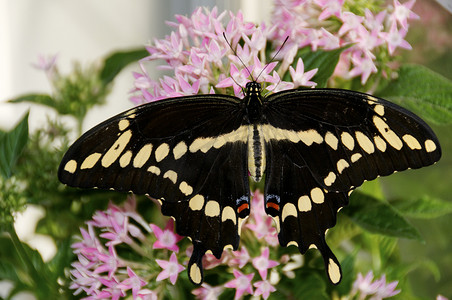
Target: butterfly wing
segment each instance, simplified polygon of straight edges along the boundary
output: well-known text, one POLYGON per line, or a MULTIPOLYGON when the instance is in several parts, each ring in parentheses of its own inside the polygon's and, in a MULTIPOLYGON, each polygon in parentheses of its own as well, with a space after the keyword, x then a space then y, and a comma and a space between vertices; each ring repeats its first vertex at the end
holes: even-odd
POLYGON ((63 158, 58 173, 60 181, 70 186, 89 188, 112 189, 126 192, 131 191, 137 194, 146 194, 162 202, 162 214, 174 217, 176 221, 176 233, 190 237, 194 245, 194 250, 188 267, 190 278, 196 284, 202 283, 202 258, 208 249, 219 258, 225 246, 237 249, 239 242, 238 232, 241 220, 249 213, 248 205, 250 196, 246 165, 247 158, 246 154, 247 126, 242 126, 245 111, 239 99, 222 95, 204 95, 168 99, 140 106, 118 115, 98 125, 86 133, 71 146, 63 158))
POLYGON ((316 247, 321 251, 330 280, 336 284, 340 281, 341 273, 338 262, 325 242, 325 231, 335 225, 337 211, 348 203, 348 194, 365 181, 410 168, 418 168, 432 164, 440 159, 441 153, 440 145, 435 135, 425 122, 412 113, 388 101, 357 92, 331 89, 318 89, 314 90, 293 90, 276 93, 265 99, 264 109, 265 121, 261 128, 266 142, 267 163, 265 195, 267 213, 276 219, 279 224, 279 240, 282 245, 297 244, 302 254, 310 247, 316 247))

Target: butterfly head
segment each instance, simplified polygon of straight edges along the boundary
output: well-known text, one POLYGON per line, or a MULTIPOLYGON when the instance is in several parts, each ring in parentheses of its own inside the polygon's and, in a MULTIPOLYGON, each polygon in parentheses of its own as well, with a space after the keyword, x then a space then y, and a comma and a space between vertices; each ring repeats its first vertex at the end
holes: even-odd
POLYGON ((260 95, 261 91, 261 84, 255 81, 251 81, 247 83, 245 89, 245 95, 260 95))

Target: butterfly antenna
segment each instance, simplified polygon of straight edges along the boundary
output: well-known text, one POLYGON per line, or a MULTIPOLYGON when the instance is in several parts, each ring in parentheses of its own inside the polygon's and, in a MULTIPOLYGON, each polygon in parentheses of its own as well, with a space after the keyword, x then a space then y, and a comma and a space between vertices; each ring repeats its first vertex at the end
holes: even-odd
POLYGON ((268 66, 268 65, 274 61, 276 57, 280 52, 289 38, 289 36, 287 36, 282 44, 279 48, 277 52, 275 54, 271 59, 269 63, 267 63, 258 75, 256 79, 257 80, 263 72, 268 66))
MULTIPOLYGON (((251 77, 252 81, 255 81, 250 71, 247 66, 246 66, 242 60, 237 54, 235 50, 230 43, 226 36, 224 32, 223 31, 223 36, 226 42, 230 48, 233 52, 235 56, 236 56, 247 71, 248 72, 250 77, 251 77)), ((236 81, 233 78, 234 82, 236 81)))

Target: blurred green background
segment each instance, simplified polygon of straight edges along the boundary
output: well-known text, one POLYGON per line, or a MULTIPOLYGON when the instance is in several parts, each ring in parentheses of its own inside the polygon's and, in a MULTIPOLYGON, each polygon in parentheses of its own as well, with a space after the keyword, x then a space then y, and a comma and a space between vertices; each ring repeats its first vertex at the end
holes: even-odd
MULTIPOLYGON (((421 297, 425 297, 429 299, 434 299, 438 293, 452 299, 452 218, 450 214, 442 217, 428 220, 410 220, 421 233, 426 243, 410 240, 401 240, 401 256, 404 261, 413 261, 425 259, 429 259, 435 262, 439 268, 440 278, 435 278, 431 271, 421 268, 417 269, 410 273, 409 277, 414 293, 421 297)), ((413 9, 415 13, 419 15, 420 19, 411 23, 407 39, 413 47, 413 51, 403 51, 402 61, 413 63, 418 63, 426 66, 452 80, 452 14, 434 0, 418 0, 413 9)), ((388 196, 393 199, 403 196, 407 198, 420 198, 427 189, 430 195, 435 196, 448 202, 452 201, 452 126, 437 126, 430 124, 440 140, 443 152, 442 159, 435 165, 421 170, 409 171, 380 179, 388 196)))

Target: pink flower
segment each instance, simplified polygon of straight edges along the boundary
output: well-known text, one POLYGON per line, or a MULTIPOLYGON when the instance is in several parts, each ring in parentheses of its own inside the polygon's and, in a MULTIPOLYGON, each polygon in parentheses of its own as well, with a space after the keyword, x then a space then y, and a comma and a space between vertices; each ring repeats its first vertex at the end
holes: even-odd
POLYGON ((216 300, 224 290, 224 287, 220 286, 213 287, 205 283, 203 283, 200 288, 198 288, 192 291, 192 294, 195 295, 196 299, 205 300, 216 300))
POLYGON ((269 281, 265 280, 256 282, 253 284, 256 288, 256 289, 253 295, 253 296, 257 297, 261 295, 264 299, 268 299, 270 293, 276 291, 276 288, 272 285, 271 285, 269 281))
POLYGON ((177 279, 179 273, 183 271, 186 268, 182 266, 182 265, 178 263, 175 253, 172 253, 169 261, 162 260, 158 259, 156 259, 156 261, 161 268, 164 270, 158 274, 156 281, 160 281, 169 278, 171 283, 174 285, 177 279))
POLYGON ((407 29, 408 27, 407 20, 410 19, 419 19, 418 15, 411 11, 411 9, 415 3, 416 0, 412 0, 405 2, 407 3, 401 4, 398 0, 394 0, 394 10, 391 19, 398 22, 402 27, 403 29, 407 29))
POLYGON ((368 79, 371 73, 376 73, 377 69, 374 63, 370 51, 368 55, 363 55, 358 52, 356 52, 352 54, 352 58, 351 59, 354 66, 354 68, 349 72, 349 76, 353 77, 356 76, 361 75, 361 83, 364 84, 368 79))
POLYGON ((254 274, 250 274, 246 275, 243 274, 239 271, 235 269, 234 268, 233 272, 235 279, 232 280, 226 283, 224 286, 230 288, 234 288, 236 289, 235 298, 233 299, 239 299, 245 292, 249 294, 253 294, 253 290, 251 282, 254 276, 254 274))
POLYGON ((394 281, 386 284, 386 278, 384 274, 378 281, 373 282, 373 274, 370 270, 364 278, 361 273, 358 274, 358 278, 356 280, 353 284, 351 295, 359 294, 361 300, 368 296, 372 296, 371 300, 372 299, 382 299, 386 298, 391 297, 400 293, 400 290, 395 290, 395 289, 399 281, 394 281))
POLYGON ((130 267, 127 267, 127 273, 129 277, 121 282, 117 287, 124 291, 126 291, 132 289, 132 294, 135 300, 138 296, 138 292, 140 291, 141 287, 145 286, 147 283, 142 279, 138 276, 136 274, 130 267))
POLYGON ((58 55, 53 55, 46 57, 43 55, 39 55, 38 58, 38 62, 33 64, 34 67, 43 71, 48 72, 55 68, 58 55))
POLYGON ((174 252, 178 252, 179 248, 176 244, 184 237, 177 235, 174 231, 174 224, 173 220, 169 220, 166 225, 165 229, 163 230, 155 224, 149 224, 152 230, 157 239, 157 240, 153 245, 153 249, 167 249, 174 252))
POLYGON ((303 61, 300 57, 297 62, 297 65, 295 70, 291 65, 289 68, 290 73, 293 81, 294 83, 294 87, 303 86, 315 87, 318 84, 312 81, 308 81, 317 73, 318 69, 318 68, 313 69, 307 72, 304 72, 304 65, 303 61))
POLYGON ((265 280, 267 276, 267 272, 269 268, 272 268, 278 265, 279 265, 279 263, 273 260, 269 260, 269 248, 265 247, 261 253, 261 256, 254 258, 252 261, 253 266, 257 269, 262 279, 265 280))
POLYGON ((238 251, 233 251, 232 253, 234 257, 235 258, 230 259, 228 263, 228 265, 232 267, 236 266, 241 269, 242 268, 249 262, 250 258, 249 254, 245 246, 241 246, 241 249, 238 251))
POLYGON ((319 20, 324 20, 328 18, 333 15, 339 18, 341 14, 342 7, 344 3, 345 0, 315 0, 315 3, 319 5, 323 10, 321 14, 319 16, 319 20))
POLYGON ((397 47, 400 47, 406 49, 412 49, 411 45, 405 40, 404 39, 407 33, 407 29, 401 29, 400 32, 397 28, 396 23, 392 23, 390 30, 388 33, 381 33, 382 36, 387 43, 389 52, 392 56, 397 47))

